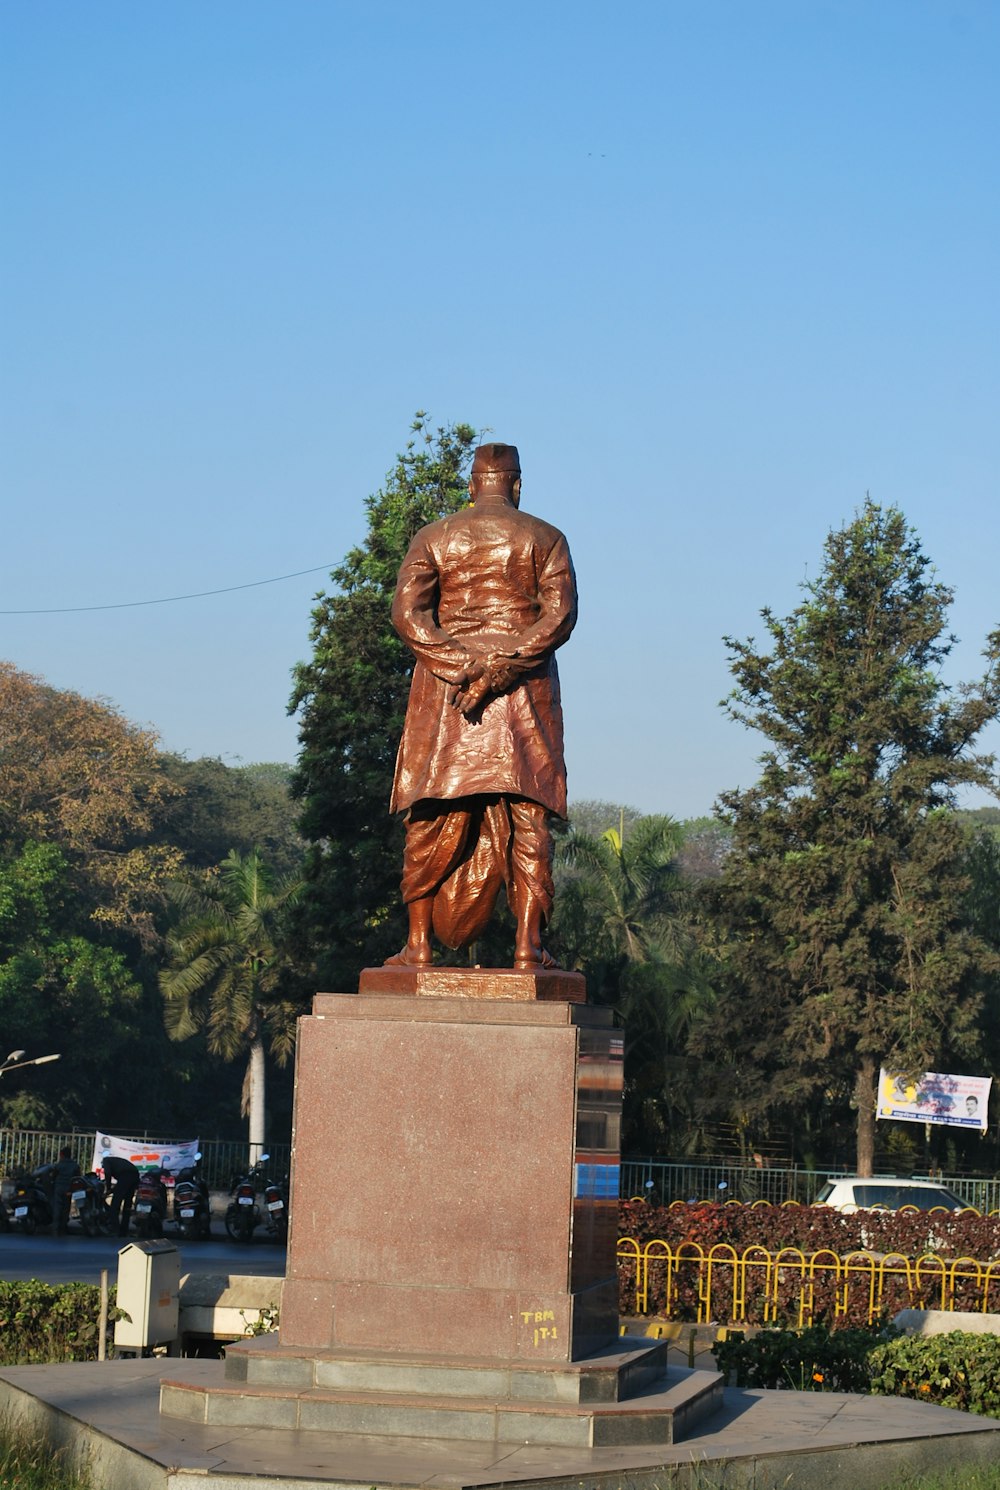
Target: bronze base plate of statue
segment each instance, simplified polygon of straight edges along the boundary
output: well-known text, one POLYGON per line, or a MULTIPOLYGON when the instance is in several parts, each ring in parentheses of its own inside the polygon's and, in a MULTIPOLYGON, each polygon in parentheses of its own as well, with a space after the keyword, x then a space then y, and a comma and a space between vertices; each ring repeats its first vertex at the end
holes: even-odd
POLYGON ((396 994, 414 996, 492 1000, 586 1002, 586 983, 582 974, 558 969, 523 971, 517 969, 479 968, 465 969, 430 965, 417 967, 391 964, 362 970, 358 992, 365 994, 396 994))

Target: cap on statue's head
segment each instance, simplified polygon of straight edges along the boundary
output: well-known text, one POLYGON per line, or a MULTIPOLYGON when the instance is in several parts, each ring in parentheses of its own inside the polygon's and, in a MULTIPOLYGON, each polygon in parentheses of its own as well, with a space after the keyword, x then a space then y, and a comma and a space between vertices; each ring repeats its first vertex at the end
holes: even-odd
POLYGON ((511 473, 520 474, 519 452, 515 446, 501 443, 488 443, 477 448, 474 454, 472 469, 472 475, 481 475, 497 473, 511 473))

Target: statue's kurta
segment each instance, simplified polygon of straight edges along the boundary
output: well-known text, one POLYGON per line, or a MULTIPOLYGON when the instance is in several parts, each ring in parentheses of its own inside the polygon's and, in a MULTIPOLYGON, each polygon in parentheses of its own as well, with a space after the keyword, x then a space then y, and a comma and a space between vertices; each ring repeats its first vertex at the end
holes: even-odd
POLYGON ((421 801, 497 794, 530 799, 563 818, 566 814, 566 781, 559 683, 554 651, 568 639, 577 618, 575 577, 566 539, 557 529, 500 498, 482 495, 474 506, 424 527, 414 538, 400 570, 392 612, 393 624, 416 658, 404 730, 397 760, 390 810, 402 811, 421 801), (517 676, 505 691, 491 696, 468 718, 452 702, 475 658, 498 653, 512 657, 517 676))

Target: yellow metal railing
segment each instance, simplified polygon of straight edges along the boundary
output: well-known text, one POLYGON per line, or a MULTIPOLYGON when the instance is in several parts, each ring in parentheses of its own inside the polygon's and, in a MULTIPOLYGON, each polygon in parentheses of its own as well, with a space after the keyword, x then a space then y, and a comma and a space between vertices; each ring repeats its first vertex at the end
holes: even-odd
POLYGON ((638 1315, 656 1313, 670 1320, 682 1310, 681 1290, 686 1287, 699 1324, 725 1320, 731 1324, 789 1322, 802 1329, 813 1322, 819 1305, 835 1317, 865 1314, 870 1324, 880 1319, 887 1308, 905 1307, 1000 1312, 1000 1258, 985 1262, 969 1257, 946 1258, 930 1252, 913 1259, 899 1254, 879 1255, 860 1250, 841 1255, 827 1248, 809 1254, 793 1246, 774 1252, 755 1244, 740 1252, 730 1244, 716 1244, 707 1249, 689 1240, 672 1245, 658 1238, 643 1243, 628 1237, 619 1239, 617 1256, 622 1267, 623 1307, 638 1315))

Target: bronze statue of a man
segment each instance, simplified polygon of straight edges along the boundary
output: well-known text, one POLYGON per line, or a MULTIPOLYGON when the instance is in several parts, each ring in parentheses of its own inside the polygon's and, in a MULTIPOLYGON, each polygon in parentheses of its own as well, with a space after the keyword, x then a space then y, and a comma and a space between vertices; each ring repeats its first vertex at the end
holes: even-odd
POLYGON ((423 527, 415 536, 400 569, 392 612, 393 623, 416 659, 389 810, 407 812, 402 891, 409 918, 408 942, 389 963, 418 966, 432 962, 431 932, 454 950, 475 940, 486 926, 503 883, 516 921, 515 968, 536 970, 554 965, 541 940, 553 901, 551 814, 566 817, 566 791, 562 715, 555 652, 570 636, 577 614, 575 577, 566 539, 556 528, 519 510, 520 466, 516 447, 494 442, 476 449, 469 486, 471 507, 423 527))

